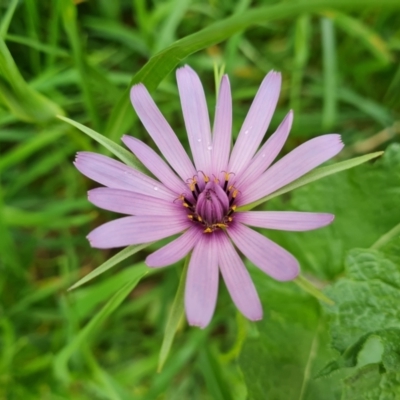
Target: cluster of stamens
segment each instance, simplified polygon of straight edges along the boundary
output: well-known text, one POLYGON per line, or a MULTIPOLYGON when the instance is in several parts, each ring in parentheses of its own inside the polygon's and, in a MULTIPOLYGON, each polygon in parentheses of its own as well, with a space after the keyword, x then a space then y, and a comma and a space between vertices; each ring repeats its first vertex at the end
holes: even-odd
POLYGON ((226 229, 233 219, 233 215, 237 207, 235 203, 239 190, 233 184, 229 184, 230 176, 235 174, 226 172, 224 174, 224 184, 221 186, 217 177, 212 180, 205 174, 201 171, 202 177, 200 182, 199 177, 195 176, 187 181, 188 186, 191 192, 192 198, 190 201, 187 195, 181 194, 178 200, 182 201, 182 205, 188 210, 188 218, 194 222, 202 226, 204 233, 211 233, 218 229, 226 229))

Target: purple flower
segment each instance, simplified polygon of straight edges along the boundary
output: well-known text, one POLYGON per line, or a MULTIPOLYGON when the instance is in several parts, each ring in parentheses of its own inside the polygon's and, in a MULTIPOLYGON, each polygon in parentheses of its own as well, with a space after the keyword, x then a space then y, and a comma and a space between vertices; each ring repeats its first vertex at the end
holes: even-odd
POLYGON ((338 154, 343 146, 339 134, 329 134, 312 139, 298 147, 271 166, 287 139, 294 114, 290 111, 272 136, 258 149, 270 122, 277 104, 281 85, 281 74, 271 71, 263 80, 231 151, 232 104, 229 80, 226 74, 222 79, 215 114, 214 126, 211 130, 204 91, 198 76, 189 66, 177 69, 177 79, 184 119, 194 163, 190 159, 179 140, 142 84, 135 85, 131 91, 131 99, 134 109, 168 164, 146 144, 131 136, 125 136, 121 139, 156 178, 150 177, 120 162, 102 155, 84 152, 78 153, 75 164, 81 173, 106 187, 89 190, 89 200, 99 207, 129 216, 109 222, 93 230, 87 237, 94 248, 111 248, 156 241, 182 232, 180 236, 147 257, 146 262, 149 267, 164 267, 179 261, 192 251, 187 276, 185 295, 185 308, 189 324, 204 328, 210 322, 215 308, 220 271, 236 307, 250 320, 262 319, 262 308, 254 285, 237 249, 256 266, 276 280, 285 281, 294 279, 299 274, 299 263, 290 253, 248 226, 293 231, 306 231, 322 227, 332 222, 334 215, 322 213, 261 211, 241 212, 237 208, 262 198, 288 184, 338 154))

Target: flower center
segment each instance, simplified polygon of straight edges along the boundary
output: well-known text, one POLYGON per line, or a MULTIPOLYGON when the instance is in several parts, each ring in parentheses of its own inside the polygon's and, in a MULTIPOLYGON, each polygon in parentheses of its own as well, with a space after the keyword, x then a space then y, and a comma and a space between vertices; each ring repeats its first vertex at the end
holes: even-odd
POLYGON ((183 205, 188 211, 188 216, 194 223, 198 224, 204 228, 204 233, 211 233, 218 229, 225 229, 233 219, 233 214, 236 208, 235 201, 239 192, 233 185, 229 185, 229 181, 230 173, 225 173, 224 182, 222 188, 217 177, 212 182, 207 176, 203 174, 203 180, 199 182, 196 176, 189 180, 188 184, 193 196, 194 202, 189 201, 183 194, 178 198, 183 201, 183 205))

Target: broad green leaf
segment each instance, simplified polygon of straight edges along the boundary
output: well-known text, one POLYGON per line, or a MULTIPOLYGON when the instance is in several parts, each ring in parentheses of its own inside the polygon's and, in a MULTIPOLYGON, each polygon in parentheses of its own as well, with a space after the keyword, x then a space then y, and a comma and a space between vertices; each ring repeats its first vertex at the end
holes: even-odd
POLYGON ((66 117, 60 116, 56 116, 61 120, 66 122, 74 126, 87 135, 96 141, 115 155, 122 161, 127 165, 145 173, 149 172, 132 153, 125 149, 106 137, 95 131, 73 120, 66 117))
POLYGON ((316 381, 312 378, 329 359, 335 354, 329 349, 326 322, 320 311, 317 301, 297 288, 291 283, 273 282, 256 269, 252 275, 264 307, 264 317, 256 326, 259 333, 257 338, 248 339, 244 345, 238 361, 247 384, 249 400, 290 399, 315 400, 338 400, 340 396, 340 385, 337 377, 316 381))
POLYGON ((184 296, 186 279, 188 264, 189 264, 190 256, 187 256, 185 260, 184 267, 182 271, 180 279, 178 288, 170 311, 165 330, 162 344, 159 355, 158 366, 157 371, 161 372, 172 346, 173 341, 180 322, 184 315, 184 296))
POLYGON ((153 243, 145 243, 147 244, 136 245, 132 245, 125 248, 102 264, 77 282, 68 289, 69 291, 75 289, 103 273, 107 271, 116 265, 130 256, 138 252, 153 243))
POLYGON ((400 271, 397 264, 393 262, 385 255, 375 250, 351 250, 348 255, 346 261, 346 277, 339 280, 333 286, 326 289, 326 294, 336 303, 332 306, 326 306, 326 312, 331 316, 331 327, 332 343, 335 349, 342 353, 348 348, 358 341, 360 337, 378 330, 396 328, 400 330, 400 311, 398 306, 400 299, 400 271))
POLYGON ((255 202, 238 208, 237 211, 247 211, 271 199, 310 183, 339 172, 356 167, 357 166, 380 156, 384 153, 382 151, 373 153, 358 157, 331 165, 314 169, 316 170, 311 171, 300 178, 269 195, 255 202))
POLYGON ((68 362, 72 355, 93 334, 110 314, 116 309, 135 287, 144 275, 148 272, 148 268, 145 265, 140 268, 137 268, 131 277, 131 280, 124 285, 105 305, 75 337, 72 341, 57 354, 54 361, 54 371, 56 376, 65 382, 69 380, 68 362))
POLYGON ((379 399, 386 400, 396 400, 399 398, 400 388, 400 372, 382 373, 381 370, 381 366, 378 364, 369 364, 357 370, 357 373, 344 380, 344 386, 342 400, 375 400, 379 399))
POLYGON ((357 168, 351 169, 304 186, 291 193, 290 200, 284 198, 275 198, 266 204, 267 209, 276 210, 320 212, 327 212, 335 215, 335 220, 328 226, 314 231, 302 232, 265 231, 266 235, 280 244, 295 255, 299 260, 304 272, 311 271, 322 279, 332 279, 343 271, 343 262, 347 251, 355 247, 367 248, 373 245, 378 239, 396 226, 400 220, 400 209, 398 205, 398 199, 400 195, 400 145, 394 144, 387 149, 384 156, 373 164, 368 163, 357 168))
POLYGON ((340 357, 331 362, 318 373, 317 377, 325 377, 343 368, 350 368, 355 367, 360 368, 368 364, 381 363, 385 369, 385 371, 392 372, 399 370, 400 366, 400 329, 390 328, 388 329, 378 330, 365 334, 355 343, 344 351, 340 357))
MULTIPOLYGON (((379 5, 373 0, 354 0, 350 1, 344 0, 311 0, 305 1, 276 4, 269 6, 254 8, 238 15, 234 15, 223 20, 215 23, 202 30, 177 41, 152 57, 142 69, 133 77, 131 85, 143 82, 149 91, 153 91, 166 76, 183 60, 188 56, 200 50, 221 42, 235 34, 255 25, 311 12, 318 12, 328 9, 353 9, 379 6, 379 10, 384 7, 393 8, 400 8, 398 0, 380 0, 379 5)), ((106 136, 113 138, 121 136, 123 132, 122 128, 126 119, 126 114, 130 111, 129 98, 129 91, 127 89, 113 110, 106 132, 106 136)))

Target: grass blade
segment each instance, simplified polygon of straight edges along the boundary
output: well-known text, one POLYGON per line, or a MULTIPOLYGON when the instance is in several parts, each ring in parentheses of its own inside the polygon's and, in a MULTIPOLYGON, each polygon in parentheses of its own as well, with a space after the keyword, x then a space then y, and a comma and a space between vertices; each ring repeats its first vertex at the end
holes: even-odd
POLYGON ((172 307, 169 314, 168 320, 166 326, 163 340, 159 355, 158 365, 157 372, 161 372, 169 353, 177 330, 180 322, 184 314, 184 293, 187 271, 188 266, 190 257, 186 257, 184 267, 180 279, 178 289, 176 293, 172 307))
POLYGON ((125 248, 102 264, 94 270, 92 271, 73 285, 68 289, 69 291, 75 289, 80 286, 84 284, 110 269, 130 256, 138 252, 151 244, 150 242, 145 244, 137 245, 132 245, 125 248))
POLYGON ((247 211, 273 198, 310 183, 325 177, 357 166, 382 155, 382 151, 372 153, 358 157, 331 165, 323 167, 317 168, 298 179, 275 192, 270 194, 267 196, 250 204, 238 208, 237 211, 247 211))
POLYGON ((70 358, 73 354, 93 333, 104 321, 122 302, 136 286, 144 275, 148 272, 148 268, 140 265, 133 275, 132 280, 124 285, 105 305, 77 335, 73 340, 56 355, 54 363, 54 371, 56 376, 63 381, 69 381, 69 376, 68 367, 67 365, 70 358))
POLYGON ((61 120, 66 122, 71 125, 75 127, 93 139, 105 148, 118 157, 121 161, 130 166, 134 168, 147 174, 149 173, 136 157, 132 153, 125 149, 106 137, 95 131, 73 120, 66 117, 60 116, 56 116, 61 120))
MULTIPOLYGON (((400 8, 399 0, 382 0, 378 3, 374 0, 355 0, 351 1, 345 0, 314 0, 292 3, 285 3, 251 9, 238 15, 234 15, 211 25, 204 29, 177 41, 152 57, 142 69, 133 77, 131 85, 143 82, 149 91, 153 91, 166 76, 183 60, 188 56, 198 51, 224 41, 236 33, 244 30, 251 26, 261 23, 295 16, 303 13, 316 12, 321 12, 327 9, 358 9, 365 10, 366 7, 393 8, 400 8)), ((125 117, 130 110, 129 99, 129 88, 124 93, 112 112, 105 134, 107 137, 114 138, 121 136, 123 132, 125 117)))

